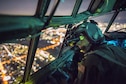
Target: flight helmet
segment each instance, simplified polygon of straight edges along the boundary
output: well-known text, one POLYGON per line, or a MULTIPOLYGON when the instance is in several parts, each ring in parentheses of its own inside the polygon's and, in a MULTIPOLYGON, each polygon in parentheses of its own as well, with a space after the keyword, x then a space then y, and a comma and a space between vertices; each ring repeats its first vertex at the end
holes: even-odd
POLYGON ((75 32, 79 34, 82 33, 83 33, 84 36, 86 36, 90 43, 94 44, 98 44, 103 42, 104 40, 104 35, 103 35, 101 30, 100 29, 97 25, 98 24, 90 22, 86 22, 84 23, 83 23, 77 26, 78 27, 76 31, 75 32))

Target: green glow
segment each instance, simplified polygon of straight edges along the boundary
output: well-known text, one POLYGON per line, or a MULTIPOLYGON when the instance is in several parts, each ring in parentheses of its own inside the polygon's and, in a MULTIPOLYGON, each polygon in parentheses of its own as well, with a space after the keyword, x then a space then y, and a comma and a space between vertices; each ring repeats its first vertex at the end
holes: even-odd
POLYGON ((83 36, 78 37, 81 39, 79 40, 84 40, 85 37, 83 36))
POLYGON ((30 80, 30 81, 25 82, 25 84, 34 84, 33 81, 30 80))

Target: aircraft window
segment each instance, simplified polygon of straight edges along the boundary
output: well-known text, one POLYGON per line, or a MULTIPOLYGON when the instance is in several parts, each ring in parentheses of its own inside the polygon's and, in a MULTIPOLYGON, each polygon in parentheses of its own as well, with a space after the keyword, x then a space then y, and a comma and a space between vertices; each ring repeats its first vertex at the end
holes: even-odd
POLYGON ((126 32, 126 20, 125 22, 126 19, 125 14, 126 16, 126 11, 121 11, 123 12, 120 12, 117 16, 115 20, 108 31, 110 32, 114 31, 118 31, 116 30, 126 32))
MULTIPOLYGON (((61 0, 56 11, 54 15, 57 16, 70 15, 71 15, 74 7, 75 3, 76 0, 61 0)), ((46 14, 47 15, 49 15, 53 6, 54 2, 55 2, 55 0, 51 0, 51 2, 48 10, 46 14)))
POLYGON ((33 15, 35 14, 38 1, 39 0, 0 0, 0 14, 9 15, 30 15, 28 16, 33 15))
POLYGON ((65 27, 64 26, 60 26, 62 27, 56 29, 51 27, 52 28, 48 28, 44 30, 42 30, 42 33, 39 40, 40 40, 38 46, 36 54, 34 60, 32 67, 32 69, 31 74, 37 71, 42 68, 42 67, 46 65, 57 58, 59 53, 62 42, 63 42, 66 31, 65 27))
POLYGON ((87 10, 89 5, 91 1, 92 0, 83 0, 81 4, 80 8, 78 12, 79 13, 83 12, 87 10))
MULTIPOLYGON (((26 63, 26 59, 28 50, 28 45, 29 41, 27 39, 27 41, 23 39, 22 38, 19 42, 18 40, 18 43, 8 43, 0 44, 0 79, 1 77, 3 82, 2 84, 18 84, 19 81, 20 83, 19 79, 20 81, 23 75, 24 75, 24 71, 26 63)), ((1 79, 0 80, 1 82, 1 79)))
POLYGON ((95 17, 91 17, 90 20, 94 20, 98 23, 99 29, 100 27, 103 33, 104 33, 105 30, 108 25, 109 22, 113 14, 106 14, 101 16, 95 17))

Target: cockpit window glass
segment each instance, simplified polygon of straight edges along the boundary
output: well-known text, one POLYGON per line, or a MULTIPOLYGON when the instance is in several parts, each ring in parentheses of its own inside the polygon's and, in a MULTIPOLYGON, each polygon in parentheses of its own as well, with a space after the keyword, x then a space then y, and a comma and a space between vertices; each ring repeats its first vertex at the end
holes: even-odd
POLYGON ((112 17, 113 13, 109 14, 107 14, 96 17, 91 17, 90 20, 93 20, 97 22, 99 27, 102 31, 104 33, 105 30, 108 25, 109 22, 112 17))
POLYGON ((123 11, 119 13, 113 23, 108 31, 110 32, 115 31, 121 31, 126 32, 126 19, 125 14, 126 16, 126 11, 123 11))
POLYGON ((79 13, 83 12, 87 10, 89 5, 91 1, 92 0, 83 0, 81 4, 80 8, 78 12, 79 13))
POLYGON ((30 16, 35 14, 37 6, 38 0, 0 0, 0 14, 9 15, 29 15, 30 16))
POLYGON ((57 59, 58 56, 61 48, 61 45, 64 39, 66 33, 66 29, 65 26, 61 25, 63 26, 61 26, 57 28, 55 28, 51 27, 44 30, 42 30, 42 33, 40 37, 38 46, 34 60, 32 67, 32 69, 31 74, 32 74, 40 69, 52 61, 56 59, 57 59))
MULTIPOLYGON (((56 10, 55 14, 53 15, 57 16, 70 15, 71 15, 75 4, 76 0, 60 0, 60 2, 57 9, 56 10)), ((51 2, 48 10, 46 14, 48 16, 50 14, 54 4, 56 0, 51 0, 51 2)))

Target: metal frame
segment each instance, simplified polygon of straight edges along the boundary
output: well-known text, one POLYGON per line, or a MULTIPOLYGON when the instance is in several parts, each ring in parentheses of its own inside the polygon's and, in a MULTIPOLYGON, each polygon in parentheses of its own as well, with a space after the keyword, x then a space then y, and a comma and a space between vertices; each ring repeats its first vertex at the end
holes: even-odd
MULTIPOLYGON (((32 67, 32 63, 33 65, 35 55, 39 41, 40 35, 37 36, 32 38, 31 38, 28 52, 27 57, 25 69, 22 81, 20 82, 22 83, 26 83, 24 82, 28 81, 30 74, 31 69, 32 67)), ((45 28, 49 23, 51 19, 54 14, 57 7, 60 1, 61 0, 56 0, 56 1, 50 15, 47 20, 44 24, 45 25, 41 28, 44 29, 45 29, 45 28)), ((40 9, 42 4, 43 3, 39 4, 37 11, 38 10, 36 13, 37 16, 40 17, 38 16, 41 12, 41 10, 40 9)), ((41 31, 41 30, 37 32, 38 33, 42 32, 41 31)), ((42 0, 39 0, 39 2, 42 2, 42 0)), ((45 12, 48 10, 44 11, 44 15, 45 13, 45 12)), ((48 3, 47 1, 46 3, 48 3)))
POLYGON ((106 29, 104 33, 108 32, 109 29, 116 18, 119 13, 119 11, 116 11, 113 15, 106 29))
POLYGON ((76 2, 73 9, 72 14, 73 17, 77 17, 76 16, 80 7, 83 0, 76 0, 76 2))

